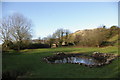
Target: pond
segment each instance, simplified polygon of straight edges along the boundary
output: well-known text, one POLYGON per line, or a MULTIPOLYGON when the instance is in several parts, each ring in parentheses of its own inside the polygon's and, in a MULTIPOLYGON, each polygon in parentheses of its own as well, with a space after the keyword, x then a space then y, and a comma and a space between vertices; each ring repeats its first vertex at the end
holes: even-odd
POLYGON ((44 59, 47 63, 58 64, 70 63, 79 64, 86 65, 91 67, 92 66, 101 66, 105 64, 108 64, 117 57, 117 55, 111 54, 102 53, 96 52, 98 53, 94 52, 90 57, 90 55, 78 54, 66 54, 62 52, 60 53, 58 53, 52 56, 45 57, 44 59))
POLYGON ((60 60, 55 60, 54 63, 83 63, 89 65, 95 64, 93 65, 100 63, 100 62, 93 58, 86 56, 77 56, 75 57, 70 57, 64 58, 60 60))

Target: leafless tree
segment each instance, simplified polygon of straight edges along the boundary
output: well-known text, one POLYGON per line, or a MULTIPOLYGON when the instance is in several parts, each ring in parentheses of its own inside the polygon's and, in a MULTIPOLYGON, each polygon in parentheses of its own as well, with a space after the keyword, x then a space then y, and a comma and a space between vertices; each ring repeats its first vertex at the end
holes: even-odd
POLYGON ((64 40, 67 45, 69 43, 69 39, 71 35, 69 34, 71 33, 70 30, 66 29, 64 30, 65 36, 64 40))
POLYGON ((61 29, 57 29, 55 32, 54 34, 53 32, 53 38, 56 38, 57 41, 59 46, 61 46, 63 42, 68 43, 68 40, 70 32, 68 29, 64 29, 60 28, 61 29))
POLYGON ((0 25, 0 37, 3 43, 4 43, 3 48, 7 49, 8 48, 8 44, 11 39, 10 31, 11 32, 10 30, 12 26, 11 25, 11 19, 8 17, 10 16, 6 17, 5 16, 2 20, 1 18, 0 25))
POLYGON ((56 41, 55 43, 56 40, 53 35, 49 35, 45 38, 47 38, 48 43, 51 48, 52 46, 53 42, 55 45, 56 41))
POLYGON ((61 46, 63 41, 64 29, 60 28, 62 29, 58 29, 54 32, 56 33, 53 33, 53 36, 57 39, 59 46, 61 46))
POLYGON ((11 31, 12 36, 17 43, 18 45, 18 50, 20 50, 20 47, 23 45, 21 45, 23 40, 26 40, 31 38, 32 37, 31 32, 31 28, 32 26, 31 21, 24 17, 23 15, 19 14, 14 14, 11 16, 12 22, 12 28, 11 29, 12 33, 11 31))
POLYGON ((1 33, 2 37, 2 38, 5 42, 6 39, 11 39, 15 42, 17 43, 18 50, 20 50, 20 48, 22 45, 22 41, 30 39, 32 37, 31 33, 31 29, 32 25, 30 20, 26 18, 21 14, 17 13, 13 13, 15 14, 11 15, 5 19, 5 22, 3 18, 1 29, 2 31, 2 35, 1 33))

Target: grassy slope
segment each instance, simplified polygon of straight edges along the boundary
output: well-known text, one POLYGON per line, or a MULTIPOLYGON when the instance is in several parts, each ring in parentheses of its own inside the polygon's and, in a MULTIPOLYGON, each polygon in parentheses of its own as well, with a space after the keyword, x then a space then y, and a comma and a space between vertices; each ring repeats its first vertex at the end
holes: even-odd
POLYGON ((111 41, 109 42, 114 41, 118 40, 118 34, 114 36, 107 41, 111 41))
POLYGON ((114 45, 117 46, 118 44, 118 34, 114 36, 111 38, 107 40, 110 42, 115 42, 114 45))
POLYGON ((16 53, 16 52, 4 55, 3 56, 3 72, 8 71, 15 71, 22 72, 26 73, 21 77, 28 77, 37 78, 35 77, 42 78, 111 78, 118 77, 118 70, 118 63, 120 63, 117 59, 113 61, 114 62, 109 65, 107 65, 102 67, 94 68, 90 68, 86 67, 76 64, 48 64, 42 61, 43 57, 52 55, 56 52, 61 51, 66 52, 81 53, 90 54, 95 51, 108 53, 112 53, 116 54, 118 53, 118 49, 117 47, 113 47, 95 48, 72 48, 68 47, 70 48, 60 48, 42 49, 26 50, 22 50, 21 53, 16 53))

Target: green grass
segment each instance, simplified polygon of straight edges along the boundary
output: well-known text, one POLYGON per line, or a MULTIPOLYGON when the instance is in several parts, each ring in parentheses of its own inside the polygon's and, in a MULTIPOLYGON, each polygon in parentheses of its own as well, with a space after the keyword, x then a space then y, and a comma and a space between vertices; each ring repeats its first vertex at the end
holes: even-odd
POLYGON ((120 68, 118 65, 120 62, 118 59, 114 60, 111 64, 107 65, 106 65, 102 67, 91 68, 76 64, 50 64, 46 63, 43 61, 43 57, 54 55, 54 53, 61 51, 63 52, 70 53, 80 53, 91 54, 95 51, 107 53, 111 53, 118 54, 118 49, 117 47, 113 47, 95 48, 92 47, 88 48, 82 48, 66 47, 67 48, 63 47, 65 48, 55 48, 37 49, 29 49, 23 50, 18 53, 13 51, 10 52, 12 53, 3 54, 3 58, 2 56, 3 62, 3 72, 11 72, 11 75, 15 75, 12 73, 17 73, 15 72, 21 73, 19 72, 24 73, 18 77, 29 78, 116 78, 118 77, 118 73, 120 73, 118 70, 118 68, 120 68))

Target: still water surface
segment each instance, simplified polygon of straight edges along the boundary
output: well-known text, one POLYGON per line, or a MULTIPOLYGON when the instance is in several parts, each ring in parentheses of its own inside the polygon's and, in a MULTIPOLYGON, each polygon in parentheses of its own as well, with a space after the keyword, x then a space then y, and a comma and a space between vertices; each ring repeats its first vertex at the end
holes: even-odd
POLYGON ((60 60, 55 60, 54 63, 81 63, 89 65, 96 65, 100 63, 99 61, 91 57, 85 56, 79 56, 75 57, 67 57, 60 60))

